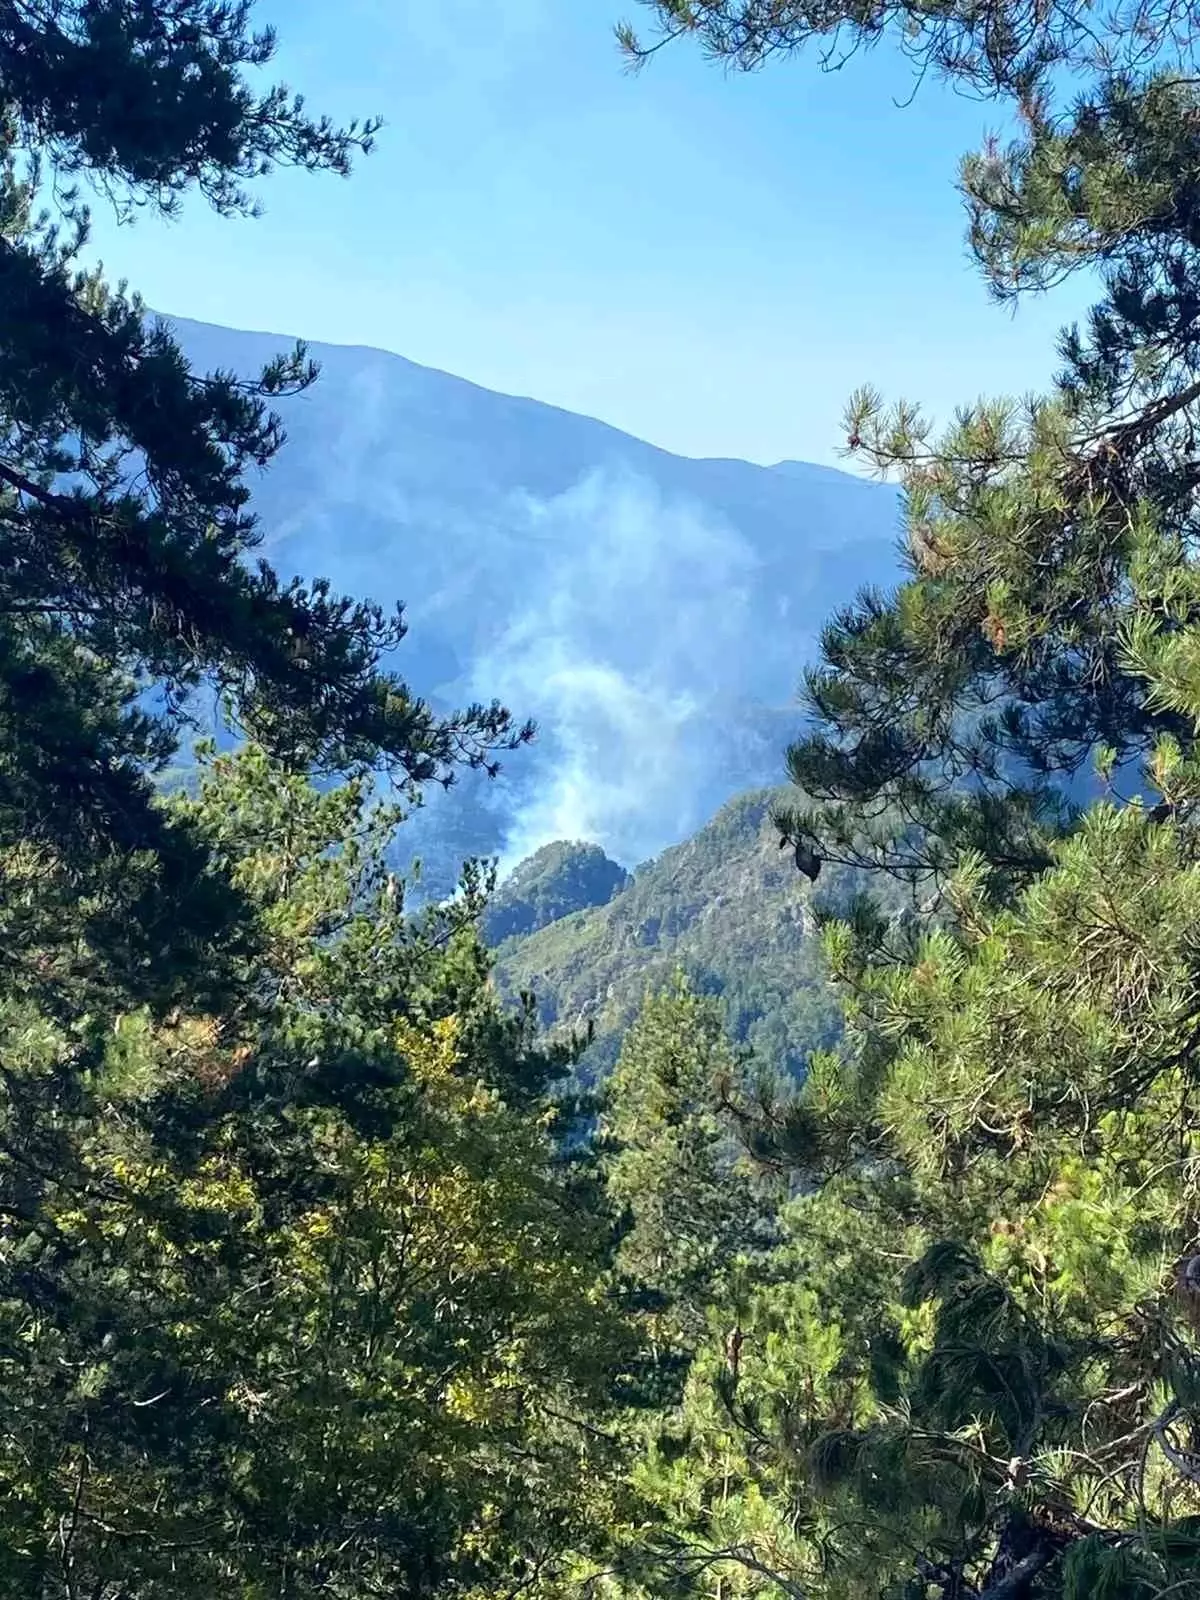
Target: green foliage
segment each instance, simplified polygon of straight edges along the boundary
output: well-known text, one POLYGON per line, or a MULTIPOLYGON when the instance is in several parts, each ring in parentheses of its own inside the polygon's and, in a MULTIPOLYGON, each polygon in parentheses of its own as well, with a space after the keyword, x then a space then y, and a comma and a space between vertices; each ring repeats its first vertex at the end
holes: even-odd
POLYGON ((732 1134, 730 1109, 754 1097, 754 1084, 725 1036, 720 1006, 710 998, 696 995, 680 975, 669 989, 650 995, 623 1042, 616 1068, 605 1087, 603 1133, 613 1147, 607 1163, 607 1192, 626 1214, 627 1225, 617 1258, 617 1271, 638 1290, 653 1295, 660 1312, 654 1320, 660 1338, 676 1336, 688 1347, 706 1331, 712 1311, 726 1299, 736 1265, 762 1253, 771 1236, 771 1207, 758 1192, 732 1134))
POLYGON ((791 1121, 806 1134, 817 1182, 782 1208, 782 1237, 744 1314, 738 1383, 731 1387, 718 1345, 698 1350, 673 1429, 683 1450, 647 1452, 640 1482, 663 1512, 635 1583, 670 1594, 684 1575, 696 1593, 895 1600, 1120 1600, 1200 1594, 1196 1360, 1200 1342, 1196 1094, 1200 638, 1196 562, 1198 453, 1196 16, 1165 6, 820 6, 802 0, 649 0, 668 37, 693 33, 718 57, 747 67, 816 39, 866 44, 894 26, 914 55, 964 87, 1011 96, 1021 119, 1011 148, 990 144, 961 170, 974 252, 994 294, 1006 300, 1083 267, 1097 273, 1101 295, 1086 325, 1063 334, 1062 371, 1048 396, 970 406, 938 437, 914 406, 860 391, 847 412, 847 450, 902 478, 909 551, 906 579, 893 594, 866 594, 830 622, 806 689, 811 721, 788 758, 798 795, 778 817, 787 834, 822 860, 921 885, 922 913, 896 920, 863 901, 826 929, 826 954, 848 1005, 843 1045, 802 1085, 791 1121))
POLYGON ((0 14, 0 67, 20 144, 41 152, 60 179, 84 175, 123 187, 132 202, 170 208, 181 193, 194 186, 222 213, 249 208, 252 200, 243 186, 282 164, 347 173, 354 152, 369 149, 378 123, 338 129, 325 118, 315 121, 303 113, 303 102, 280 85, 255 95, 243 71, 267 66, 276 50, 273 29, 250 30, 250 4, 205 0, 178 0, 170 6, 121 5, 105 0, 46 0, 36 7, 10 2, 0 14))
POLYGON ((881 471, 898 470, 905 494, 910 578, 894 596, 866 595, 830 622, 807 686, 814 726, 790 753, 791 776, 809 799, 787 821, 826 858, 946 877, 965 856, 982 855, 1001 894, 1051 865, 1053 840, 1076 825, 1084 771, 1099 749, 1108 784, 1146 786, 1173 803, 1188 799, 1189 763, 1177 760, 1166 795, 1164 759, 1191 739, 1193 577, 1188 553, 1193 535, 1195 364, 1193 181, 1197 160, 1192 18, 1180 23, 1169 7, 1140 6, 1134 27, 1119 4, 1095 14, 1059 4, 1020 16, 1002 1, 930 14, 902 3, 868 13, 789 0, 766 4, 652 5, 669 31, 698 33, 719 56, 749 62, 844 28, 861 43, 897 22, 911 45, 956 79, 1016 97, 1021 135, 1007 150, 992 143, 962 166, 974 252, 992 290, 1005 299, 1084 267, 1097 270, 1105 293, 1086 326, 1063 335, 1063 372, 1048 397, 977 403, 938 439, 913 404, 886 405, 866 388, 847 411, 847 450, 881 471), (1060 66, 1070 65, 1080 98, 1062 105, 1060 66))
MULTIPOLYGON (((260 538, 248 506, 248 474, 270 463, 283 438, 269 402, 306 386, 316 375, 301 351, 278 357, 254 383, 191 371, 166 327, 148 324, 142 303, 82 264, 89 218, 74 178, 118 206, 170 210, 193 188, 223 212, 248 207, 247 184, 281 163, 342 172, 374 132, 313 121, 283 88, 254 91, 247 75, 270 62, 273 36, 250 31, 250 5, 181 0, 168 6, 100 0, 0 5, 0 70, 5 88, 0 140, 0 838, 39 846, 89 893, 109 853, 149 852, 146 884, 168 907, 197 868, 194 846, 156 810, 147 773, 169 759, 187 697, 205 683, 225 700, 232 723, 285 759, 333 771, 382 762, 409 784, 449 776, 462 761, 490 766, 496 749, 525 737, 495 705, 440 719, 380 662, 403 637, 401 617, 335 596, 324 583, 284 585, 267 566, 246 561, 260 538)), ((172 913, 181 940, 189 933, 186 902, 172 913)))
POLYGON ((482 928, 488 944, 497 945, 511 937, 525 936, 572 913, 607 904, 628 882, 628 874, 595 844, 555 842, 545 845, 516 867, 490 899, 482 928))
POLYGON ((596 853, 558 846, 527 865, 494 915, 511 930, 495 980, 479 935, 488 884, 472 867, 455 898, 415 915, 386 863, 400 808, 375 804, 364 770, 381 760, 409 790, 523 736, 495 706, 441 722, 378 666, 400 621, 249 569, 245 474, 278 447, 268 399, 310 377, 299 356, 251 387, 189 373, 167 334, 74 265, 87 228, 75 198, 59 199, 66 234, 36 216, 37 163, 165 208, 192 185, 226 211, 278 160, 341 170, 365 135, 312 123, 282 91, 256 100, 240 74, 270 56, 243 6, 90 4, 0 5, 0 64, 8 89, 0 258, 8 289, 0 349, 0 920, 0 1594, 48 1600, 360 1600, 364 1596, 760 1596, 767 1600, 1143 1600, 1200 1593, 1200 1172, 1195 1107, 1200 1045, 1200 597, 1196 578, 1198 122, 1188 14, 1140 4, 1130 53, 1122 7, 815 7, 806 0, 651 0, 660 21, 744 66, 842 28, 859 44, 899 22, 914 53, 972 88, 1016 94, 1021 137, 964 165, 974 251, 1000 298, 1090 264, 1103 296, 1048 398, 974 406, 937 440, 914 408, 862 392, 850 406, 849 448, 902 475, 910 549, 906 582, 833 618, 807 689, 813 722, 789 756, 800 796, 749 795, 622 887, 596 853), (256 742, 165 800, 147 777, 169 761, 185 697, 207 680, 256 742), (596 1020, 609 1080, 596 1152, 562 1088, 570 1053, 536 1048, 531 1010, 502 1002, 533 987, 556 1027, 596 1020), (821 871, 819 913, 797 864, 821 871))
POLYGON ((817 46, 822 69, 836 71, 860 51, 891 37, 922 76, 931 73, 978 97, 1025 96, 1045 80, 1070 84, 1126 69, 1139 69, 1176 51, 1188 60, 1195 17, 1162 0, 1113 0, 1086 6, 1064 0, 1030 9, 1013 0, 945 0, 934 9, 918 0, 872 0, 869 4, 822 0, 637 0, 652 16, 656 31, 650 43, 644 42, 629 22, 617 26, 618 39, 631 64, 637 67, 674 39, 694 38, 712 58, 741 70, 756 70, 769 61, 817 46))
POLYGON ((562 1064, 531 1049, 526 1023, 497 1011, 475 927, 482 903, 470 884, 457 902, 412 919, 383 858, 396 818, 355 781, 322 793, 251 751, 214 761, 199 798, 175 803, 253 908, 258 937, 235 974, 237 1001, 216 1015, 180 1006, 161 1017, 114 990, 60 1023, 9 990, 0 1005, 4 1092, 0 1115, 0 1350, 6 1406, 0 1429, 0 1592, 16 1597, 262 1595, 493 1594, 499 1580, 551 1594, 591 1540, 612 1450, 596 1426, 626 1342, 602 1295, 607 1232, 587 1171, 556 1156, 558 1112, 546 1094, 562 1064))
POLYGON ((477 931, 486 885, 473 869, 447 904, 415 917, 385 862, 400 811, 374 803, 364 773, 382 767, 404 800, 528 737, 496 704, 440 718, 382 664, 404 637, 402 619, 257 566, 248 482, 283 443, 270 404, 316 376, 301 350, 272 362, 254 383, 191 371, 168 331, 86 265, 86 186, 122 211, 172 211, 192 189, 223 213, 253 209, 252 184, 281 163, 342 174, 375 131, 311 119, 287 90, 252 86, 275 48, 241 0, 0 0, 0 944, 0 1595, 18 1600, 361 1600, 364 1595, 562 1594, 615 1520, 615 1439, 602 1426, 631 1342, 607 1300, 610 1223, 557 1083, 566 1058, 533 1048, 529 1015, 500 1012, 477 931), (167 766, 200 689, 217 694, 246 750, 209 761, 204 784, 175 783, 167 766))

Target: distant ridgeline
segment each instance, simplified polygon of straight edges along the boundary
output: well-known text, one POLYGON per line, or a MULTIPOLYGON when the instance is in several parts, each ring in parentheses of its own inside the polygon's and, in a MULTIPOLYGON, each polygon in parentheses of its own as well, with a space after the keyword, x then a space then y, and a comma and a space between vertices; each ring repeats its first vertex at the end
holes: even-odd
MULTIPOLYGON (((308 392, 279 401, 288 441, 268 471, 254 479, 252 508, 260 519, 261 553, 283 578, 325 576, 336 591, 388 605, 404 602, 409 630, 393 666, 439 713, 493 697, 539 726, 537 743, 508 757, 494 784, 467 773, 447 796, 434 789, 397 839, 397 870, 421 860, 420 895, 434 899, 452 891, 463 857, 503 855, 520 839, 593 838, 627 867, 694 833, 727 798, 778 777, 783 747, 796 732, 795 685, 827 616, 866 582, 886 584, 895 575, 896 491, 823 466, 681 458, 597 421, 531 400, 502 395, 378 350, 311 344, 322 375, 308 392)), ((284 334, 247 333, 168 317, 195 368, 250 374, 294 342, 284 334)), ((188 781, 186 750, 171 779, 188 781)))
POLYGON ((639 1010, 647 990, 667 982, 676 968, 684 969, 696 989, 722 997, 731 1036, 793 1072, 802 1070, 808 1052, 836 1041, 840 1028, 837 1000, 825 978, 819 946, 813 936, 812 898, 837 909, 858 886, 855 873, 828 868, 815 891, 797 871, 790 851, 782 851, 768 812, 783 791, 764 789, 742 795, 726 804, 701 831, 628 876, 593 845, 549 845, 521 865, 501 887, 485 931, 497 947, 496 984, 507 1000, 532 990, 544 1025, 563 1034, 594 1024, 595 1038, 581 1065, 585 1077, 603 1073, 614 1063, 622 1035, 639 1010))
MULTIPOLYGON (((253 489, 266 557, 282 575, 326 576, 338 590, 388 603, 405 600, 410 628, 394 666, 438 712, 493 695, 540 725, 537 743, 507 757, 496 781, 466 772, 448 794, 433 789, 397 836, 393 866, 407 876, 420 860, 411 903, 452 893, 465 857, 502 855, 513 838, 602 838, 610 855, 629 865, 694 834, 726 799, 777 779, 785 746, 799 731, 794 689, 825 621, 865 583, 886 586, 896 574, 897 503, 894 489, 804 462, 754 463, 680 458, 591 419, 487 390, 379 351, 312 345, 323 374, 311 390, 279 405, 290 440, 253 489)), ((170 319, 196 368, 248 372, 290 345, 290 339, 170 319)), ((543 899, 529 924, 493 925, 496 940, 558 922, 562 913, 543 899)), ((228 742, 209 697, 197 705, 200 732, 228 742)), ((190 784, 195 770, 184 748, 164 782, 190 784)), ((1094 796, 1095 782, 1086 770, 1075 785, 1082 800, 1094 796)))
MULTIPOLYGON (((867 583, 885 588, 898 575, 896 490, 827 468, 790 461, 774 465, 680 458, 596 421, 529 400, 500 395, 381 351, 313 345, 322 376, 310 391, 279 404, 289 443, 253 487, 265 555, 283 578, 324 576, 340 591, 385 603, 405 601, 410 628, 393 665, 439 713, 493 696, 540 726, 534 746, 508 755, 495 782, 467 772, 448 794, 434 789, 398 834, 393 865, 406 874, 421 861, 413 901, 452 893, 465 857, 503 855, 514 839, 593 838, 626 867, 696 833, 727 798, 775 781, 801 718, 793 700, 799 674, 816 658, 819 629, 867 583)), ((197 369, 251 372, 292 343, 288 338, 170 319, 197 369)), ((197 708, 202 732, 224 739, 210 699, 197 708)), ((195 772, 184 749, 166 781, 188 783, 195 772)), ((535 918, 557 922, 547 902, 535 918)))

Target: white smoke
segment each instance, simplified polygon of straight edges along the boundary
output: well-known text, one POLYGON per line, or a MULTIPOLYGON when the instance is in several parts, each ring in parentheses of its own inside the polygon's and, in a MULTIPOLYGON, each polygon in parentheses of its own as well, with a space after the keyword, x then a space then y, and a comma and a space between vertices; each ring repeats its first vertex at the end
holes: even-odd
POLYGON ((564 495, 545 502, 523 496, 514 513, 531 556, 523 606, 494 645, 473 663, 474 689, 538 720, 540 752, 532 794, 520 798, 506 837, 503 868, 552 839, 592 840, 626 863, 643 859, 698 825, 719 758, 714 735, 722 701, 732 706, 748 689, 757 654, 750 592, 759 560, 737 531, 681 500, 666 501, 654 486, 628 473, 594 472, 564 495))

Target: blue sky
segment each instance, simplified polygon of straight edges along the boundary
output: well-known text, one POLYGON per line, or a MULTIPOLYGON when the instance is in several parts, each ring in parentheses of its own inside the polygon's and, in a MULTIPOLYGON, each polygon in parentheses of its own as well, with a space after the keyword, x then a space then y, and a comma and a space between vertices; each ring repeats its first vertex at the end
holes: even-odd
POLYGON ((157 309, 229 325, 381 347, 504 391, 527 395, 596 416, 682 454, 836 462, 843 400, 862 381, 921 401, 937 415, 982 393, 1017 393, 1043 384, 1054 368, 1054 331, 1085 304, 1081 284, 1011 313, 993 306, 965 252, 961 206, 952 184, 959 155, 997 124, 998 113, 927 84, 910 105, 911 68, 885 50, 824 76, 813 59, 789 61, 750 77, 726 74, 684 44, 663 52, 640 76, 623 72, 610 32, 626 0, 270 0, 257 9, 281 32, 276 74, 336 117, 378 113, 388 121, 377 150, 348 181, 285 172, 263 185, 266 216, 253 222, 215 219, 193 201, 181 221, 118 228, 97 208, 95 245, 112 277, 126 276, 157 309))

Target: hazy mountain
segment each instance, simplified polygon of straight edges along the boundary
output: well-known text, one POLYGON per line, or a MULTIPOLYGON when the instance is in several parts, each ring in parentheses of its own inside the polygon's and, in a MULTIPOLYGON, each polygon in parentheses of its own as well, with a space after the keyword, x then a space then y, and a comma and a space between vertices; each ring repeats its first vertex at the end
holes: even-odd
MULTIPOLYGON (((823 619, 866 581, 886 583, 894 569, 894 492, 823 467, 787 461, 769 469, 739 461, 682 459, 597 422, 527 399, 504 396, 378 350, 311 345, 324 371, 313 390, 282 405, 290 442, 255 489, 267 556, 284 575, 324 576, 354 594, 406 603, 411 629, 398 664, 415 689, 443 704, 496 697, 540 723, 539 745, 510 759, 504 779, 435 799, 406 835, 431 862, 434 887, 462 852, 499 853, 514 862, 551 839, 592 839, 628 867, 691 832, 730 794, 779 777, 782 746, 795 728, 794 689, 823 619)), ((171 319, 194 365, 250 373, 291 340, 171 319)))

